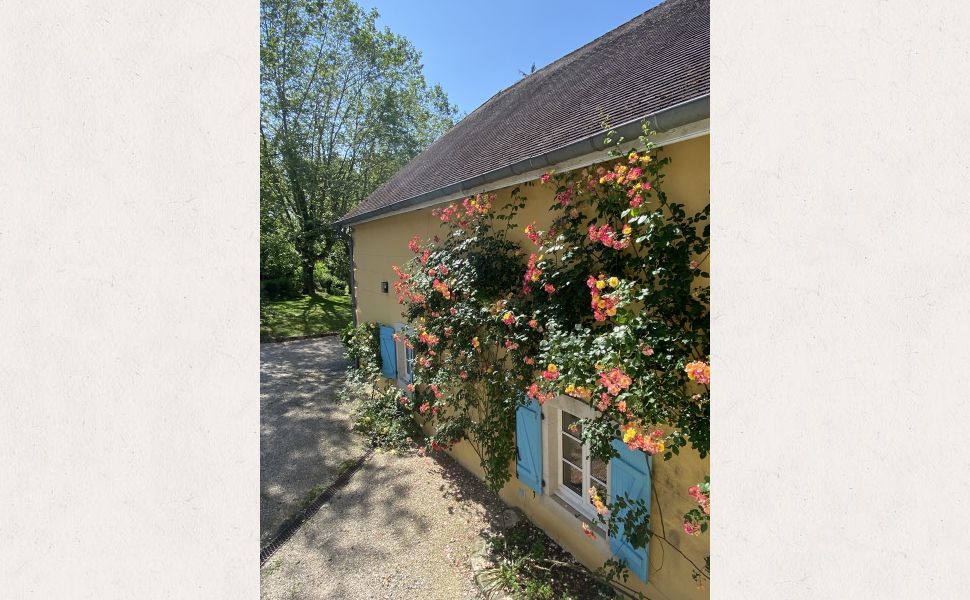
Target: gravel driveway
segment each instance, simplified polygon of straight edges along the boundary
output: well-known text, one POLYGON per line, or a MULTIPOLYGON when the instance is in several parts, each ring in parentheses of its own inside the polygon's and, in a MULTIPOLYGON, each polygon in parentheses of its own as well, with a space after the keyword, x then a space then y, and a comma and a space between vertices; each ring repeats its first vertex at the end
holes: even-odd
POLYGON ((304 504, 336 478, 342 464, 360 457, 366 452, 365 440, 350 431, 351 423, 348 407, 336 403, 333 396, 342 380, 347 363, 343 347, 337 336, 261 345, 261 428, 260 451, 261 495, 260 504, 261 546, 265 544, 283 521, 299 511, 304 504))
POLYGON ((341 599, 461 600, 479 597, 469 569, 469 556, 478 533, 505 507, 495 494, 488 492, 483 483, 449 459, 376 453, 339 493, 312 517, 267 561, 261 572, 261 596, 264 600, 341 599))
MULTIPOLYGON (((276 550, 261 569, 261 596, 264 600, 341 599, 461 600, 479 597, 468 565, 476 535, 506 507, 484 484, 449 458, 375 452, 341 489, 276 550)), ((349 408, 336 403, 333 396, 347 367, 343 348, 336 337, 261 345, 261 548, 273 536, 280 524, 336 479, 342 465, 366 454, 365 439, 351 432, 349 408)))

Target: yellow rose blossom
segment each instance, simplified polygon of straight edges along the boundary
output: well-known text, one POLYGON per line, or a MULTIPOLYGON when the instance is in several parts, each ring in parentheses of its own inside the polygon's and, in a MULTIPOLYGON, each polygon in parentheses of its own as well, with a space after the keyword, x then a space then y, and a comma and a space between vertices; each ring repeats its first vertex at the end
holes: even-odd
POLYGON ((629 235, 632 231, 632 227, 628 224, 624 226, 622 230, 622 234, 627 235, 629 235))
POLYGON ((549 363, 547 367, 548 371, 553 373, 558 372, 558 366, 553 363, 549 363))
POLYGON ((597 489, 594 487, 589 488, 590 499, 596 510, 599 515, 603 515, 607 514, 608 510, 605 504, 599 496, 597 489))
POLYGON ((633 427, 629 427, 625 432, 623 438, 624 443, 628 444, 636 437, 637 433, 636 429, 633 427))
POLYGON ((619 279, 614 276, 609 278, 608 283, 611 288, 616 288, 619 284, 619 279))
POLYGON ((595 285, 598 290, 601 290, 605 288, 606 284, 605 280, 599 279, 601 280, 597 280, 595 285))

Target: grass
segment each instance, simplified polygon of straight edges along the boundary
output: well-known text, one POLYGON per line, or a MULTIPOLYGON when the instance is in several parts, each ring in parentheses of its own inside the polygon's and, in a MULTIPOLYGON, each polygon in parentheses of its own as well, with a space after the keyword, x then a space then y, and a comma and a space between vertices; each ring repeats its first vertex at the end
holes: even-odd
POLYGON ((260 306, 260 339, 282 339, 323 333, 340 331, 351 322, 351 296, 330 296, 323 293, 290 300, 262 300, 260 306))

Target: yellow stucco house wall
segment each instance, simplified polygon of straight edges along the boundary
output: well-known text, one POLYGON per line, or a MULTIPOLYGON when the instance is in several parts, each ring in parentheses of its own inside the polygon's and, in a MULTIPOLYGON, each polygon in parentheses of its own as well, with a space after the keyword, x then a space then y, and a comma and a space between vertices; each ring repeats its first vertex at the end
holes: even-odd
MULTIPOLYGON (((402 309, 393 290, 396 278, 391 266, 405 264, 412 255, 406 244, 416 234, 426 239, 443 232, 440 221, 431 215, 432 205, 355 223, 350 230, 353 242, 353 277, 356 321, 394 324, 403 322, 402 309), (388 282, 389 292, 382 292, 382 282, 388 282)), ((688 536, 682 531, 682 515, 696 506, 686 493, 689 487, 703 480, 709 472, 709 460, 701 458, 689 448, 667 462, 657 458, 653 463, 652 529, 662 532, 669 542, 700 566, 709 554, 710 535, 688 536)), ((536 494, 516 478, 514 464, 510 464, 511 480, 501 491, 501 499, 509 505, 520 509, 534 522, 585 565, 594 569, 602 565, 610 556, 608 540, 602 533, 594 541, 585 537, 576 514, 550 493, 536 494)), ((672 159, 665 171, 664 189, 672 200, 684 203, 689 210, 698 210, 709 203, 709 132, 696 128, 692 138, 667 143, 657 149, 658 156, 668 156, 672 159)), ((655 537, 649 547, 649 583, 645 584, 632 575, 626 584, 654 599, 699 599, 709 597, 707 586, 700 590, 692 578, 693 566, 666 543, 655 537)), ((517 220, 522 226, 535 221, 539 229, 545 229, 553 219, 549 210, 553 192, 547 186, 521 187, 528 199, 517 220)), ((480 478, 484 476, 478 457, 466 441, 450 451, 457 461, 480 478)), ((509 199, 513 184, 484 190, 496 192, 495 206, 501 206, 509 199)), ((527 239, 520 226, 516 240, 527 248, 527 239)), ((544 462, 548 463, 553 453, 544 451, 544 462)), ((608 157, 603 151, 598 159, 608 157)))

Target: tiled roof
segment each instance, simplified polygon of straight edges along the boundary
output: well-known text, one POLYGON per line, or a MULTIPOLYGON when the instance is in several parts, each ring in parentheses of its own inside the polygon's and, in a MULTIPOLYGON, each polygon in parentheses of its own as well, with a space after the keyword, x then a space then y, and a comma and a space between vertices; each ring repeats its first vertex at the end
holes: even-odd
POLYGON ((710 94, 710 67, 709 0, 668 0, 532 74, 492 97, 422 152, 339 221, 344 225, 407 205, 421 195, 425 199, 446 188, 545 153, 601 133, 604 119, 615 127, 710 94))

